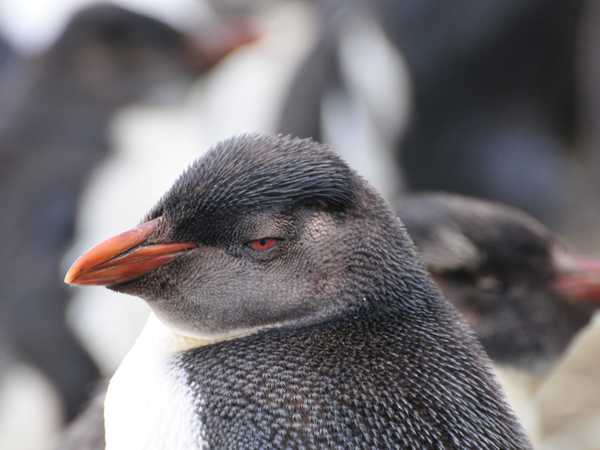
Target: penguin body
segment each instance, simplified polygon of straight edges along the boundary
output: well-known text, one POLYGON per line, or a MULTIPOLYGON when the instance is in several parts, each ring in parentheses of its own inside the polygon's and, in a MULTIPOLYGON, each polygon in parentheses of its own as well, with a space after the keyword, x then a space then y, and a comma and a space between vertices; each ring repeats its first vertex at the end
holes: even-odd
POLYGON ((529 215, 508 206, 445 193, 425 193, 406 196, 399 201, 397 210, 417 246, 426 266, 444 293, 474 330, 494 364, 495 371, 511 405, 535 447, 545 440, 543 416, 552 412, 540 406, 544 401, 544 386, 548 379, 560 377, 561 370, 559 361, 572 352, 575 339, 590 323, 596 309, 592 302, 599 299, 600 265, 590 259, 572 255, 556 236, 529 215))
POLYGON ((72 284, 106 285, 114 290, 143 298, 163 326, 149 325, 112 380, 107 394, 105 414, 107 449, 112 450, 143 444, 146 448, 348 448, 529 449, 529 444, 503 397, 481 348, 449 303, 442 298, 417 258, 411 241, 381 197, 326 147, 303 139, 248 135, 224 141, 190 167, 138 227, 99 244, 74 263, 64 280, 72 284), (145 379, 151 386, 139 390, 145 379))
MULTIPOLYGON (((463 360, 460 367, 449 361, 438 360, 437 352, 449 355, 465 352, 463 346, 435 339, 417 342, 410 338, 414 324, 385 320, 385 314, 396 315, 392 309, 371 320, 343 320, 325 325, 316 325, 299 330, 262 333, 232 342, 191 350, 178 356, 175 365, 182 369, 193 398, 195 414, 205 431, 199 440, 211 443, 213 448, 335 448, 496 448, 510 433, 510 418, 488 406, 499 401, 498 392, 486 385, 487 373, 464 382, 465 373, 478 363, 474 359, 463 360), (420 373, 427 378, 427 386, 419 386, 415 376, 420 373), (423 367, 423 359, 435 362, 435 367, 423 367), (430 344, 434 351, 423 353, 423 344, 430 344), (473 408, 462 410, 465 402, 473 402, 473 408)), ((525 442, 518 437, 511 443, 517 448, 526 448, 525 442)), ((446 320, 453 321, 451 314, 446 320)))

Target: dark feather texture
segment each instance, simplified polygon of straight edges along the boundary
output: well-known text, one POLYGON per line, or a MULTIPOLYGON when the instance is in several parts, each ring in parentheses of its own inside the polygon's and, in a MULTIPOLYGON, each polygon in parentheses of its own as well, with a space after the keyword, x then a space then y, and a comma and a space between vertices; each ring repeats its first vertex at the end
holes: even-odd
POLYGON ((190 421, 196 446, 222 449, 283 448, 527 449, 531 448, 504 400, 481 348, 450 305, 442 297, 419 262, 410 239, 380 196, 325 147, 309 140, 251 135, 226 140, 187 170, 147 218, 160 216, 165 226, 149 239, 153 242, 193 241, 199 248, 138 279, 111 288, 142 297, 165 324, 194 335, 229 335, 242 329, 258 328, 257 333, 173 355, 170 368, 193 402, 194 416, 190 421), (281 244, 274 253, 257 255, 247 250, 246 241, 263 235, 279 238, 281 244))
POLYGON ((375 312, 363 312, 348 318, 297 330, 273 331, 238 341, 190 351, 176 359, 174 364, 184 370, 184 382, 191 386, 199 421, 203 425, 199 433, 211 448, 233 449, 244 448, 345 448, 462 449, 525 449, 529 447, 503 401, 491 374, 482 368, 481 353, 475 351, 471 336, 455 326, 456 318, 443 307, 419 310, 419 316, 403 311, 400 304, 390 304, 375 312))
POLYGON ((429 193, 407 196, 398 202, 398 213, 417 245, 426 265, 448 297, 473 327, 487 352, 494 361, 531 370, 545 369, 561 355, 575 336, 591 319, 595 309, 592 305, 567 299, 552 286, 560 272, 558 257, 566 252, 556 237, 540 223, 528 215, 516 209, 499 204, 454 195, 429 193))
POLYGON ((349 168, 332 152, 317 151, 315 143, 309 140, 253 135, 248 135, 228 140, 218 145, 202 159, 190 166, 166 195, 163 200, 147 218, 152 218, 166 212, 173 217, 178 238, 185 239, 188 233, 201 229, 207 234, 214 229, 217 233, 214 239, 223 239, 225 230, 212 226, 217 221, 235 221, 235 217, 250 211, 291 208, 298 205, 319 205, 337 209, 348 207, 352 203, 354 196, 349 168))

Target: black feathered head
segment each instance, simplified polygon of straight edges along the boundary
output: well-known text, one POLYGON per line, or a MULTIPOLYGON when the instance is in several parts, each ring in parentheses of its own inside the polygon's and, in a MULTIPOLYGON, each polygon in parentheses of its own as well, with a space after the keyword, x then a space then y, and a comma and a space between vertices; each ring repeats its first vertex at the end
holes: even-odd
POLYGON ((228 140, 218 145, 186 171, 151 212, 140 226, 101 244, 76 263, 67 276, 67 281, 82 284, 106 284, 113 289, 142 297, 164 321, 188 335, 213 336, 231 335, 250 329, 317 320, 397 296, 410 284, 413 295, 405 298, 417 302, 429 285, 414 255, 414 248, 397 220, 381 198, 326 146, 304 139, 247 135, 228 140))
POLYGON ((175 225, 173 232, 177 239, 198 239, 198 230, 202 230, 203 241, 207 243, 229 239, 230 234, 244 216, 258 212, 289 211, 299 206, 338 210, 342 210, 351 206, 355 197, 352 173, 348 167, 335 153, 325 146, 306 139, 253 135, 247 135, 227 140, 217 145, 204 157, 197 161, 188 168, 149 215, 147 220, 167 213, 175 225))

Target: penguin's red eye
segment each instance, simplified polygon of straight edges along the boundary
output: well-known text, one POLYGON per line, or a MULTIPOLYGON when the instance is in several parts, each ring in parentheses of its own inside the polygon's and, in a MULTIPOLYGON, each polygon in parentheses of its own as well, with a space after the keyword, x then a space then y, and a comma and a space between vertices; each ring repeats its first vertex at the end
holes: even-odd
POLYGON ((277 245, 279 239, 269 238, 264 238, 251 241, 248 244, 250 248, 256 251, 262 252, 267 251, 271 249, 277 245))

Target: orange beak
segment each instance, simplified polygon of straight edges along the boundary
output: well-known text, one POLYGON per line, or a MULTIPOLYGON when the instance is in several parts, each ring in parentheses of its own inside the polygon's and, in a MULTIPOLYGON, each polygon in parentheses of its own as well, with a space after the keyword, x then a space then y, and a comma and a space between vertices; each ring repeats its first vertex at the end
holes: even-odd
POLYGON ((571 300, 580 301, 589 301, 600 302, 600 261, 581 257, 571 257, 567 264, 560 268, 553 287, 566 298, 571 300))
POLYGON ((111 285, 129 281, 142 276, 170 262, 182 254, 197 247, 195 243, 166 243, 144 244, 148 238, 160 225, 162 218, 159 217, 113 237, 97 245, 85 253, 75 261, 68 271, 64 279, 65 283, 76 285, 111 285))

